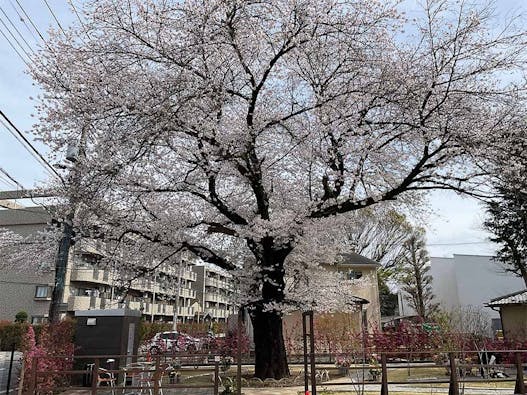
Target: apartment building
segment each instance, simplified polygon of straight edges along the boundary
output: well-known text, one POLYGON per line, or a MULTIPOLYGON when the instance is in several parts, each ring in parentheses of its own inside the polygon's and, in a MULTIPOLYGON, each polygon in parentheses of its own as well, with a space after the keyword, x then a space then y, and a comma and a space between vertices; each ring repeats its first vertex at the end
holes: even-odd
POLYGON ((125 307, 141 311, 142 315, 150 321, 173 321, 176 305, 178 321, 192 320, 194 316, 196 293, 192 288, 192 284, 196 279, 196 275, 183 260, 181 268, 168 265, 161 266, 147 278, 140 278, 133 280, 129 286, 124 287, 119 275, 110 269, 100 269, 97 263, 100 258, 89 241, 76 246, 71 258, 73 264, 67 269, 65 293, 67 296, 68 312, 91 309, 103 309, 125 307))
POLYGON ((235 312, 232 302, 230 297, 233 291, 232 277, 227 273, 218 268, 204 265, 195 265, 191 268, 197 276, 196 281, 191 285, 194 287, 199 304, 202 308, 197 317, 198 321, 202 319, 206 320, 222 322, 226 321, 229 316, 235 312))
MULTIPOLYGON (((101 269, 98 264, 101 256, 94 241, 80 241, 71 248, 66 276, 63 304, 67 307, 67 314, 73 315, 75 310, 102 309, 125 307, 140 310, 145 319, 160 321, 173 321, 174 311, 176 305, 178 321, 192 320, 199 309, 196 305, 196 293, 192 285, 197 280, 197 275, 187 263, 175 268, 167 265, 159 268, 149 279, 143 278, 135 280, 125 289, 116 272, 106 269, 101 269)), ((35 273, 22 267, 2 271, 0 277, 0 320, 13 320, 17 312, 26 310, 33 324, 47 320, 55 272, 35 273)), ((0 210, 0 228, 5 228, 25 236, 44 230, 50 220, 48 213, 41 207, 0 210)))

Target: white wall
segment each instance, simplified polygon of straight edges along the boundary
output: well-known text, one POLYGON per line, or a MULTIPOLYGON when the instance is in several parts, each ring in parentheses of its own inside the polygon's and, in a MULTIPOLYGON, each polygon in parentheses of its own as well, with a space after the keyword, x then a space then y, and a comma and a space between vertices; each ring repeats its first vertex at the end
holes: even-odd
MULTIPOLYGON (((511 273, 505 272, 498 262, 493 261, 493 257, 485 256, 455 254, 453 259, 457 282, 457 289, 460 302, 463 305, 467 305, 480 306, 488 303, 491 299, 524 289, 524 284, 522 279, 515 276, 511 273)), ((492 318, 499 318, 499 313, 489 308, 485 308, 492 318)))
POLYGON ((459 306, 460 302, 457 285, 457 277, 455 268, 454 259, 450 258, 431 258, 431 263, 430 274, 433 279, 433 290, 436 297, 436 301, 441 304, 444 309, 449 310, 459 306))
MULTIPOLYGON (((493 257, 489 256, 454 254, 452 258, 440 258, 432 257, 430 274, 433 278, 433 290, 437 300, 446 311, 459 307, 467 306, 482 307, 489 314, 490 318, 499 318, 499 313, 485 306, 491 299, 505 295, 525 288, 523 280, 503 270, 499 263, 493 261, 493 257)), ((403 308, 405 316, 415 314, 405 300, 403 308)))

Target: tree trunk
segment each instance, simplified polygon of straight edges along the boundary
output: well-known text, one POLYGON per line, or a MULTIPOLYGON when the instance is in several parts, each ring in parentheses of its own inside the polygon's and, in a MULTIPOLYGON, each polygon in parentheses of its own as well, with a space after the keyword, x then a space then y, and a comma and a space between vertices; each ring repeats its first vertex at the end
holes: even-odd
POLYGON ((289 376, 289 372, 283 335, 282 318, 280 314, 276 312, 264 312, 260 308, 256 308, 251 314, 254 331, 255 353, 255 376, 261 379, 270 378, 278 379, 289 376))
POLYGON ((280 303, 284 301, 285 278, 284 262, 292 248, 283 246, 276 248, 273 237, 264 237, 253 249, 258 262, 262 281, 260 285, 260 301, 253 305, 251 316, 253 325, 255 348, 255 376, 262 379, 269 378, 278 379, 289 376, 289 372, 283 335, 282 318, 282 311, 266 311, 267 308, 275 303, 280 303))

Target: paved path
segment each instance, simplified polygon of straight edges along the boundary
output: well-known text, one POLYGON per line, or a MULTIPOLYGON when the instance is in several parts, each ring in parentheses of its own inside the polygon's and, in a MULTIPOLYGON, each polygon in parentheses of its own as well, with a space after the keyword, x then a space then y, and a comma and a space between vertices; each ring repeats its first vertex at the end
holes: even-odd
MULTIPOLYGON (((6 395, 7 380, 8 376, 11 352, 0 352, 0 395, 6 395)), ((12 372, 10 389, 10 393, 14 395, 17 385, 18 376, 19 368, 19 362, 21 358, 21 352, 15 352, 14 358, 14 362, 12 372)))
MULTIPOLYGON (((420 393, 443 394, 448 394, 448 387, 433 388, 429 385, 415 383, 417 384, 403 384, 405 385, 394 384, 389 386, 389 390, 390 394, 405 393, 420 393)), ((302 385, 293 387, 279 388, 243 388, 243 394, 248 395, 296 395, 303 393, 304 389, 302 385)), ((513 388, 501 388, 495 389, 468 387, 466 385, 464 395, 513 395, 513 388)), ((182 389, 172 390, 164 389, 162 395, 213 395, 212 389, 182 389)), ((318 391, 325 389, 337 388, 326 385, 329 383, 344 383, 349 382, 349 379, 343 378, 332 380, 327 383, 323 383, 317 386, 318 391)), ((348 384, 350 385, 338 385, 338 391, 348 391, 354 393, 359 389, 358 385, 348 384)), ((380 385, 376 384, 368 384, 364 386, 366 392, 370 391, 376 393, 380 393, 380 385)), ((84 391, 69 391, 61 395, 88 395, 92 393, 88 390, 84 391)), ((104 391, 97 392, 101 395, 108 395, 111 393, 104 391)))

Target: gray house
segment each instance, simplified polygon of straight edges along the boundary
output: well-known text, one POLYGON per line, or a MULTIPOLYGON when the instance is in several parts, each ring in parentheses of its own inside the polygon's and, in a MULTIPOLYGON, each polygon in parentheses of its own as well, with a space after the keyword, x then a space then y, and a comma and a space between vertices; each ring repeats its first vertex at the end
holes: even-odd
MULTIPOLYGON (((0 320, 13 320, 18 311, 27 311, 31 323, 39 323, 47 319, 52 289, 54 282, 54 272, 42 273, 36 273, 21 267, 10 270, 1 270, 0 275, 0 320)), ((0 210, 0 228, 4 228, 25 236, 32 234, 44 229, 50 219, 49 215, 43 208, 35 207, 13 210, 0 210)))

